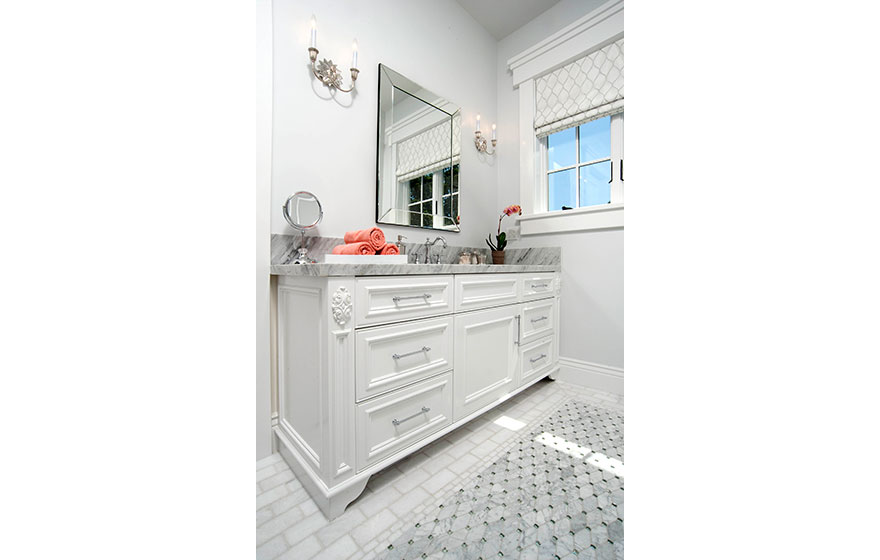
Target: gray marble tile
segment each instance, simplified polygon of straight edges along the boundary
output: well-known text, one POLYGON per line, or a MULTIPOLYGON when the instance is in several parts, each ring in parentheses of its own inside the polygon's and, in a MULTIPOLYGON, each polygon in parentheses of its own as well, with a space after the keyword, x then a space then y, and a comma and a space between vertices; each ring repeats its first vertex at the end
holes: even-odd
POLYGON ((317 264, 295 265, 291 264, 275 265, 270 266, 270 273, 274 275, 305 276, 380 276, 403 275, 452 274, 497 273, 532 272, 559 272, 559 265, 462 265, 442 264, 438 265, 410 264, 393 265, 385 264, 333 264, 319 263, 317 264))
POLYGON ((505 264, 553 265, 561 265, 561 247, 539 247, 537 248, 514 248, 505 250, 505 264))
MULTIPOLYGON (((271 238, 271 256, 272 274, 280 274, 320 276, 377 275, 412 274, 436 274, 457 273, 557 271, 561 263, 561 249, 556 247, 507 249, 506 253, 505 266, 533 266, 550 268, 518 268, 494 269, 495 265, 459 265, 459 257, 464 252, 481 254, 487 263, 491 263, 491 255, 488 248, 449 245, 444 248, 440 242, 431 247, 431 256, 440 255, 441 265, 419 265, 431 267, 415 271, 411 269, 388 269, 389 266, 399 267, 404 265, 329 265, 323 262, 323 256, 332 252, 333 247, 344 243, 343 238, 312 236, 306 236, 306 245, 310 256, 319 262, 315 265, 295 265, 313 267, 300 270, 293 270, 286 268, 296 255, 301 242, 300 235, 273 234, 271 238), (441 269, 437 266, 456 266, 460 269, 441 269), (472 269, 464 268, 469 266, 480 267, 472 269), (376 269, 370 267, 381 267, 376 269)), ((407 255, 409 264, 414 264, 417 255, 423 264, 425 260, 425 243, 402 242, 401 252, 407 255)))

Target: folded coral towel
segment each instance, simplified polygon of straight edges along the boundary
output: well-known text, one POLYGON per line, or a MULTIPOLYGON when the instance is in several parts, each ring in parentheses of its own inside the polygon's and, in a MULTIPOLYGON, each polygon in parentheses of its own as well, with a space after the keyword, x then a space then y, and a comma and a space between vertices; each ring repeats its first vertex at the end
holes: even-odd
POLYGON ((375 250, 370 243, 364 242, 360 242, 356 243, 352 243, 334 246, 331 254, 369 255, 374 255, 376 251, 375 250))
POLYGON ((347 244, 362 242, 367 242, 373 247, 374 251, 380 251, 385 245, 386 241, 384 233, 380 228, 373 227, 368 229, 346 232, 344 236, 344 242, 347 244))
POLYGON ((385 255, 399 255, 399 248, 394 244, 386 243, 378 254, 385 255))

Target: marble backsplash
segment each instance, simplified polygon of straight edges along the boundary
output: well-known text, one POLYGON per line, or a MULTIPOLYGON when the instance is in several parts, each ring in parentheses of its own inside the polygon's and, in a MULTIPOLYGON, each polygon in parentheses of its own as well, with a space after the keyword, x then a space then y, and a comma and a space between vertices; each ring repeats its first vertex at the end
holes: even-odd
MULTIPOLYGON (((505 250, 505 264, 559 265, 561 261, 561 247, 541 247, 539 248, 513 248, 505 250)), ((301 239, 300 235, 272 234, 271 243, 271 264, 288 264, 295 258, 301 239)), ((492 262, 489 248, 467 247, 450 245, 445 248, 439 243, 430 249, 432 255, 440 255, 442 263, 458 263, 460 254, 465 251, 481 253, 488 264, 492 262)), ((306 236, 306 244, 310 257, 322 263, 324 254, 331 253, 334 247, 344 243, 342 238, 312 236, 306 236)), ((424 243, 413 243, 403 242, 400 251, 408 255, 408 262, 413 263, 417 253, 424 258, 424 243)))

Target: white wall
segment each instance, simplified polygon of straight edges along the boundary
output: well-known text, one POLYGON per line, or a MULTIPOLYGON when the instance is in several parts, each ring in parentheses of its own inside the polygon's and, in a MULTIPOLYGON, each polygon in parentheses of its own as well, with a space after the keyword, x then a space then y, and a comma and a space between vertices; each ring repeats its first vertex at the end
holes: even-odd
POLYGON ((256 48, 256 118, 257 124, 256 141, 256 362, 256 460, 268 456, 271 452, 270 344, 269 289, 270 235, 271 159, 272 124, 272 0, 256 0, 257 43, 256 48))
MULTIPOLYGON (((373 0, 369 2, 274 0, 274 114, 271 218, 273 233, 295 233, 283 219, 280 209, 285 198, 297 190, 310 190, 319 197, 326 213, 316 233, 322 236, 341 237, 345 231, 375 226, 378 66, 380 62, 462 107, 462 144, 469 147, 477 113, 483 114, 483 123, 494 121, 496 100, 496 41, 453 0, 373 0), (309 21, 312 14, 316 15, 318 58, 332 58, 342 69, 348 86, 352 38, 358 39, 360 72, 355 95, 337 92, 333 95, 313 77, 308 63, 309 21)), ((462 233, 442 232, 449 243, 456 245, 482 245, 496 215, 496 172, 493 158, 480 157, 475 150, 464 148, 461 161, 462 233)), ((388 239, 395 239, 399 233, 407 236, 410 242, 420 242, 432 231, 382 225, 388 239)))
MULTIPOLYGON (((603 366, 622 371, 624 365, 623 340, 623 228, 612 230, 529 236, 511 243, 510 247, 557 245, 562 247, 562 295, 560 357, 603 366)), ((563 0, 549 10, 498 42, 497 68, 499 126, 498 177, 498 201, 501 206, 519 202, 518 91, 514 89, 506 61, 603 4, 605 0, 563 0)))

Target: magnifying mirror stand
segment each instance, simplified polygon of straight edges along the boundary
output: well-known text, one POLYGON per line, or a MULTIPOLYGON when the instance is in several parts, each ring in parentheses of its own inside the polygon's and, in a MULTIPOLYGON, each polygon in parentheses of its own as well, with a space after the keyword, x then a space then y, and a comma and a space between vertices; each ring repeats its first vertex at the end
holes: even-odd
POLYGON ((305 244, 305 229, 301 230, 301 244, 297 251, 299 252, 296 257, 292 262, 292 264, 315 264, 317 261, 308 257, 308 251, 305 244))
POLYGON ((301 232, 301 243, 296 257, 291 264, 316 264, 316 260, 309 257, 306 245, 305 231, 316 227, 321 221, 323 217, 323 210, 320 202, 314 194, 306 191, 299 191, 288 197, 282 208, 283 217, 292 227, 301 232))

